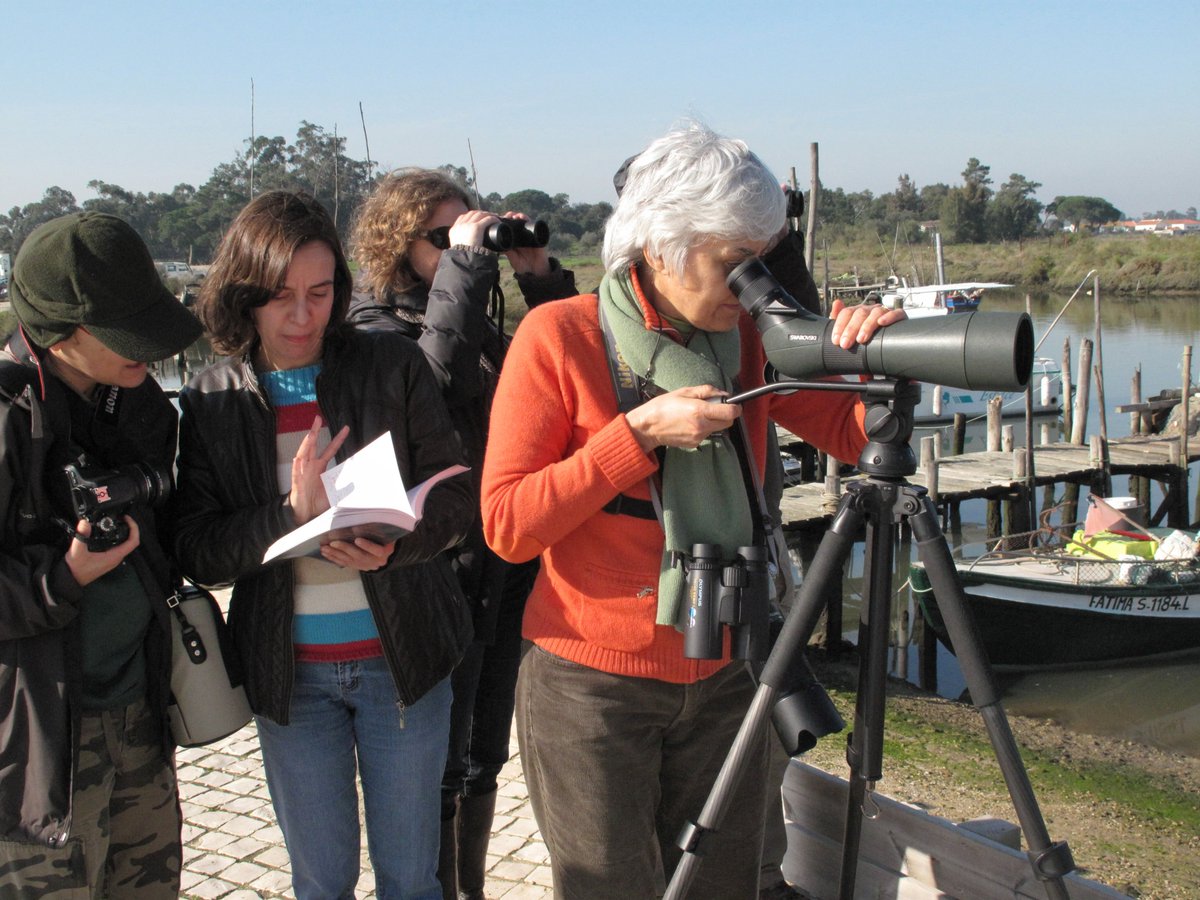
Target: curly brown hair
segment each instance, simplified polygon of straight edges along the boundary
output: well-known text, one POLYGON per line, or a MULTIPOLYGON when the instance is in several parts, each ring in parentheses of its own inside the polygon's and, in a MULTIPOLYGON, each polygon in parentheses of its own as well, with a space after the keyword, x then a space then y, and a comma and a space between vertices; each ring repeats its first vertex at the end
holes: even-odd
POLYGON ((352 277, 334 222, 322 205, 307 193, 278 190, 261 194, 243 208, 223 237, 212 265, 201 287, 197 310, 215 352, 231 356, 248 354, 259 339, 251 311, 263 305, 284 286, 293 255, 306 242, 318 240, 329 246, 335 258, 334 299, 326 335, 345 320, 353 287, 352 277))
POLYGON ((463 187, 441 171, 415 168, 395 170, 383 178, 360 208, 350 239, 352 254, 359 266, 361 283, 379 298, 392 291, 403 292, 421 281, 409 262, 409 248, 423 233, 425 223, 441 203, 451 200, 461 200, 469 210, 474 208, 471 198, 463 187))

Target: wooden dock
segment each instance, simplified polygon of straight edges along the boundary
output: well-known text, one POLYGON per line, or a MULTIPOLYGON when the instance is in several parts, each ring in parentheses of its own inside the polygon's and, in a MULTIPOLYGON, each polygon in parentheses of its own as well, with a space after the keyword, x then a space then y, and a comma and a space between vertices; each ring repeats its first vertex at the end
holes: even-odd
MULTIPOLYGON (((930 488, 936 503, 956 504, 971 499, 1006 499, 1015 493, 1062 483, 1093 486, 1099 485, 1104 477, 1104 469, 1094 444, 1052 443, 1033 447, 1033 476, 1025 476, 1027 451, 1023 448, 1006 451, 981 451, 935 459, 936 477, 931 479, 928 466, 909 477, 910 483, 930 488)), ((1180 442, 1177 437, 1133 436, 1108 442, 1109 473, 1113 475, 1131 475, 1173 484, 1184 470, 1180 465, 1180 442)), ((827 523, 836 509, 838 498, 820 482, 793 486, 785 489, 781 503, 782 521, 787 529, 809 528, 827 523)), ((1188 451, 1189 462, 1200 460, 1200 446, 1194 452, 1188 451)))

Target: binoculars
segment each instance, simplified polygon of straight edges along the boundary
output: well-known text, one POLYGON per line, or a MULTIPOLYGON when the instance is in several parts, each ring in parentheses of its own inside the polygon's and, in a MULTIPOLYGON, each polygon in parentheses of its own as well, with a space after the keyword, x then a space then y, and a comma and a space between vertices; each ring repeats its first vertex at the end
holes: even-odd
POLYGON ((497 252, 504 252, 514 248, 538 248, 546 246, 549 240, 549 226, 542 220, 531 221, 514 218, 502 218, 498 221, 490 225, 484 235, 483 246, 487 249, 497 252))
POLYGON ((686 573, 686 603, 680 612, 685 657, 693 659, 719 659, 722 655, 722 626, 729 626, 731 635, 731 653, 733 658, 752 661, 764 661, 770 650, 769 614, 770 596, 770 574, 767 548, 760 546, 739 546, 733 559, 721 559, 721 546, 713 544, 694 544, 690 555, 680 553, 677 561, 686 573))

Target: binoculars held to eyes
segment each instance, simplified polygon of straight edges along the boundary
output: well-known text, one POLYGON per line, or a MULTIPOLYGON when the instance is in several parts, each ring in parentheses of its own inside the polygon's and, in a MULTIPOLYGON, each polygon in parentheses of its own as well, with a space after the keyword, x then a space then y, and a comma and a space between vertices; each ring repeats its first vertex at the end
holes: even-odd
MULTIPOLYGON (((550 232, 548 224, 541 220, 532 221, 515 218, 502 218, 488 226, 483 237, 482 244, 484 248, 498 253, 517 248, 539 248, 548 245, 550 232)), ((441 251, 450 248, 449 232, 451 226, 443 226, 427 232, 424 237, 441 251)))

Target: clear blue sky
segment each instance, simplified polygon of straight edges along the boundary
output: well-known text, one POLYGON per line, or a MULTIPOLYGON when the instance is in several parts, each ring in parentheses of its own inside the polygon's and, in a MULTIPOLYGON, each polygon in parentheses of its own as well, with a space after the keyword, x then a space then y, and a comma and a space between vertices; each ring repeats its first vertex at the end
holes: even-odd
POLYGON ((582 201, 612 200, 611 174, 620 162, 685 115, 698 117, 720 132, 745 138, 782 179, 794 165, 807 185, 810 143, 817 142, 824 185, 886 194, 906 172, 919 184, 957 183, 970 156, 989 166, 996 187, 1015 172, 1042 183, 1038 199, 1071 194, 1102 195, 1127 214, 1200 205, 1200 4, 1193 0, 1134 2, 1006 2, 724 2, 659 0, 577 3, 511 0, 399 2, 225 2, 74 2, 5 0, 0 17, 4 90, 0 160, 0 211, 35 201, 50 184, 87 199, 92 178, 145 192, 204 182, 216 165, 232 160, 250 133, 253 78, 256 133, 293 139, 301 119, 347 136, 350 156, 366 157, 358 103, 365 112, 371 155, 381 166, 467 164, 470 140, 483 193, 534 187, 582 201))

